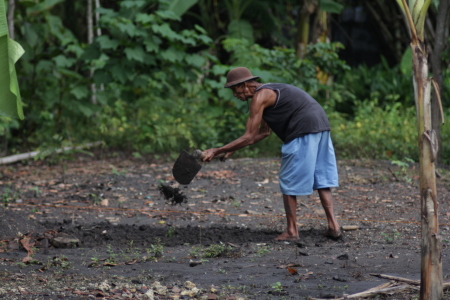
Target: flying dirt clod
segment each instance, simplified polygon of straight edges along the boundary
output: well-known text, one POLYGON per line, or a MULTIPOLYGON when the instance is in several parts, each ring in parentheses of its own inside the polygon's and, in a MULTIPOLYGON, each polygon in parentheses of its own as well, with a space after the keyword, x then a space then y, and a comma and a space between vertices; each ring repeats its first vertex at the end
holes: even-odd
POLYGON ((158 187, 161 195, 163 195, 166 200, 170 201, 171 204, 174 205, 178 204, 187 203, 187 196, 182 193, 179 188, 174 188, 168 185, 163 185, 163 184, 158 187))

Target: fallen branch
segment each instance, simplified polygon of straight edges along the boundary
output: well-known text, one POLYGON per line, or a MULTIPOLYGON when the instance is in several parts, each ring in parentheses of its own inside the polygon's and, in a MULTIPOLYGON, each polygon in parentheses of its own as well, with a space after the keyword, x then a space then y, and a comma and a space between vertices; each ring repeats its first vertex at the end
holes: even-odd
MULTIPOLYGON (((392 294, 397 293, 403 291, 407 289, 418 289, 415 287, 413 287, 407 284, 399 285, 395 286, 383 287, 387 285, 385 284, 382 285, 362 292, 349 295, 344 295, 344 297, 334 299, 339 300, 352 299, 368 297, 380 294, 392 294)), ((311 300, 325 300, 327 299, 317 298, 308 298, 311 300)), ((390 285, 389 282, 388 285, 390 285)))
POLYGON ((404 282, 410 284, 416 285, 420 285, 420 280, 416 280, 394 276, 382 274, 376 274, 372 273, 369 275, 392 280, 404 282))
MULTIPOLYGON (((414 280, 406 278, 389 275, 381 274, 375 274, 373 273, 369 275, 371 275, 374 276, 391 280, 399 281, 415 285, 420 285, 420 280, 414 280)), ((450 286, 450 282, 444 282, 443 285, 444 288, 449 288, 450 286)))
MULTIPOLYGON (((24 153, 1 158, 0 159, 0 165, 12 163, 22 160, 29 159, 34 157, 38 155, 44 151, 34 151, 32 152, 24 153)), ((98 142, 84 144, 84 145, 73 147, 66 147, 59 149, 57 149, 53 152, 57 153, 61 153, 65 151, 73 150, 77 150, 97 146, 103 143, 102 141, 96 141, 98 142)))
MULTIPOLYGON (((396 293, 401 292, 407 289, 418 290, 420 289, 420 280, 414 280, 406 278, 401 277, 382 274, 376 274, 372 273, 370 275, 391 280, 391 282, 388 282, 381 285, 362 292, 349 295, 345 295, 341 298, 337 298, 334 300, 342 300, 349 299, 362 298, 376 295, 381 294, 392 294, 396 293), (394 281, 404 282, 405 284, 398 285, 394 281)), ((442 287, 446 288, 450 287, 450 282, 444 282, 442 287)), ((315 298, 308 298, 311 300, 325 300, 327 299, 315 298)))

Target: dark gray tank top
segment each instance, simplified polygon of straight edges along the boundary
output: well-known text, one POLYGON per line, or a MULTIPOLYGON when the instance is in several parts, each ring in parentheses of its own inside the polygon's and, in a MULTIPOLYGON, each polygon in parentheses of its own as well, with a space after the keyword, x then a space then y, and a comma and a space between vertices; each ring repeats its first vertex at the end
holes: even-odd
POLYGON ((275 91, 278 95, 275 104, 265 109, 263 115, 263 119, 281 140, 286 144, 296 138, 312 133, 316 133, 324 131, 330 131, 330 125, 325 112, 318 102, 307 93, 301 89, 291 85, 280 83, 268 83, 258 87, 256 91, 263 89, 270 89, 275 91))

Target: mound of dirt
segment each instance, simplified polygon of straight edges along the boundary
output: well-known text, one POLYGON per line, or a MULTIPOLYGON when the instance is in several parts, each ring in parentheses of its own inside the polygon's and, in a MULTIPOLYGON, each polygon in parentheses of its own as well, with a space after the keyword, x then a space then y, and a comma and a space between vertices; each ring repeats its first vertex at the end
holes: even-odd
POLYGON ((15 211, 7 208, 1 207, 0 210, 0 240, 6 239, 18 236, 20 234, 26 234, 34 232, 42 232, 47 229, 34 220, 29 218, 27 214, 19 211, 15 211))

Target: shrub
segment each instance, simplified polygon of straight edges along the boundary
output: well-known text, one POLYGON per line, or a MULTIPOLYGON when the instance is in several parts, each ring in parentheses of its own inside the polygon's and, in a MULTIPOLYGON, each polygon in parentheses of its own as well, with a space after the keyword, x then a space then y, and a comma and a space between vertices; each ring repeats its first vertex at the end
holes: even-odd
POLYGON ((341 114, 335 113, 330 113, 329 117, 332 124, 332 135, 338 158, 359 158, 382 159, 394 159, 398 160, 407 157, 411 158, 417 161, 418 157, 417 142, 417 128, 414 107, 404 108, 398 103, 387 105, 384 109, 378 105, 378 100, 357 102, 355 106, 355 117, 351 120, 346 120, 341 114))

